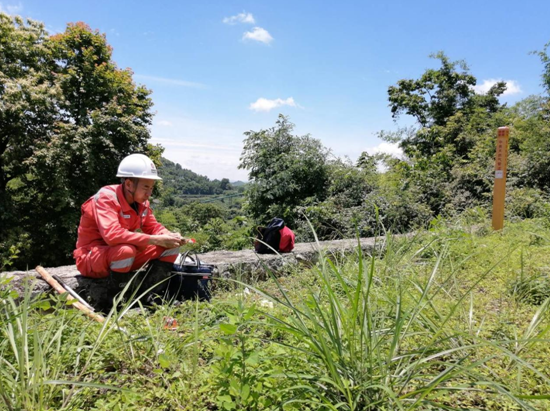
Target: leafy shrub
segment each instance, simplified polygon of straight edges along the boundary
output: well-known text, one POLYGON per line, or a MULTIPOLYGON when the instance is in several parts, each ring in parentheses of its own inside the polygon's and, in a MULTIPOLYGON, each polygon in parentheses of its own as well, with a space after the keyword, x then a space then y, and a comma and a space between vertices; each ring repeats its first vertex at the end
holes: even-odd
POLYGON ((550 199, 547 194, 540 190, 535 188, 526 188, 514 188, 508 191, 506 197, 506 217, 513 219, 520 219, 550 217, 550 199))
POLYGON ((254 219, 268 221, 275 216, 283 218, 293 226, 297 208, 307 198, 313 197, 322 201, 326 195, 326 188, 328 176, 328 150, 317 140, 308 135, 302 136, 295 136, 291 134, 295 126, 286 117, 280 114, 275 127, 265 130, 245 132, 244 146, 239 167, 248 170, 250 182, 245 193, 247 201, 246 209, 254 219))
POLYGON ((8 269, 12 267, 16 262, 22 250, 30 248, 29 233, 21 233, 18 237, 13 235, 8 237, 4 242, 0 242, 0 272, 8 269))
POLYGON ((311 222, 319 239, 326 240, 341 238, 354 238, 358 233, 360 237, 366 237, 375 236, 381 233, 379 222, 383 224, 386 229, 399 233, 407 232, 419 227, 423 227, 433 218, 431 212, 427 206, 415 200, 411 192, 401 192, 385 189, 378 189, 364 195, 362 202, 358 206, 350 207, 341 207, 333 196, 323 202, 309 206, 305 206, 300 209, 307 220, 303 217, 297 221, 297 236, 300 241, 314 241, 309 222, 311 222))

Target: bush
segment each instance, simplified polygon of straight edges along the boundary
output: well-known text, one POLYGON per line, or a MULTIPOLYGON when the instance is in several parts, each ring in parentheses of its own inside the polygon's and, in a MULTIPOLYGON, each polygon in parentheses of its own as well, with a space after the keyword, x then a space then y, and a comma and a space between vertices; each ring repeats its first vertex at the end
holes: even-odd
POLYGON ((506 217, 512 219, 549 218, 550 216, 550 199, 547 194, 540 190, 535 188, 526 188, 514 188, 508 191, 506 197, 506 205, 505 207, 506 217))

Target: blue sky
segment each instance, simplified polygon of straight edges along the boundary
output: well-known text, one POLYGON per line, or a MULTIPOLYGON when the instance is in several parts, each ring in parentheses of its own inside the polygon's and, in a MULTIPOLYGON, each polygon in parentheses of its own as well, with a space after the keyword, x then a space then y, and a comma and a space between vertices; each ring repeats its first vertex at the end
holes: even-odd
POLYGON ((50 32, 62 32, 68 22, 82 21, 104 33, 114 49, 113 57, 120 68, 130 67, 135 73, 135 81, 152 89, 156 115, 152 129, 153 140, 166 148, 165 157, 210 178, 246 179, 246 171, 237 169, 245 131, 273 127, 279 113, 289 115, 297 135, 309 134, 319 139, 338 156, 346 155, 355 161, 362 151, 395 150, 376 138, 375 132, 413 123, 405 117, 394 123, 387 102, 387 88, 402 78, 418 78, 426 68, 438 66, 428 55, 443 49, 452 60, 465 59, 481 86, 497 79, 509 81, 510 89, 501 101, 512 104, 531 94, 541 94, 540 79, 542 66, 537 57, 528 54, 550 41, 550 1, 454 1, 430 0, 408 1, 305 1, 267 0, 165 1, 153 2, 93 0, 34 0, 12 1, 0 0, 0 10, 43 21, 50 32))

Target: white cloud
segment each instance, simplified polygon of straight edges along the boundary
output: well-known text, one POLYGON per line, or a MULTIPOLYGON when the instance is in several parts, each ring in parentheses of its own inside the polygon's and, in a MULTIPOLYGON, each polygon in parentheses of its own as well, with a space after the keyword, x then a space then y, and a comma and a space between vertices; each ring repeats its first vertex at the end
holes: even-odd
POLYGON ((158 113, 162 120, 153 122, 151 143, 160 144, 166 149, 163 156, 195 172, 213 179, 228 178, 232 181, 241 180, 247 180, 248 171, 238 169, 243 145, 243 139, 242 130, 246 130, 248 126, 240 124, 218 124, 211 119, 201 120, 190 117, 182 112, 177 111, 169 113, 158 113), (160 121, 168 121, 173 125, 169 127, 161 126, 160 121))
POLYGON ((479 94, 486 94, 492 86, 494 86, 497 82, 504 81, 506 84, 507 88, 502 95, 504 96, 518 94, 522 92, 520 85, 514 80, 491 79, 487 79, 482 82, 484 83, 474 86, 474 91, 479 94))
MULTIPOLYGON (((382 142, 376 146, 366 148, 365 151, 370 155, 375 155, 381 153, 388 154, 399 159, 403 159, 403 150, 399 147, 398 143, 382 142)), ((377 162, 377 168, 379 172, 383 172, 387 171, 386 165, 382 162, 377 162)))
POLYGON ((244 12, 237 15, 229 17, 225 17, 223 20, 223 23, 231 25, 234 25, 238 23, 251 24, 255 24, 255 20, 252 14, 250 13, 246 13, 243 11, 244 12))
POLYGON ((246 181, 248 178, 248 171, 238 169, 240 162, 240 156, 242 148, 237 146, 226 146, 206 143, 184 142, 180 136, 177 140, 167 139, 151 139, 152 144, 160 144, 166 149, 163 156, 198 174, 207 176, 211 179, 229 178, 231 181, 242 180, 246 181))
POLYGON ((146 75, 134 74, 134 78, 146 81, 161 83, 178 86, 203 89, 207 87, 204 84, 174 79, 151 76, 146 75))
POLYGON ((403 152, 397 143, 382 142, 376 146, 366 148, 367 153, 371 155, 382 153, 391 155, 395 157, 400 158, 403 156, 403 152))
POLYGON ((264 43, 265 44, 270 44, 272 40, 273 42, 273 37, 270 35, 268 31, 260 27, 254 27, 252 31, 246 32, 243 35, 242 41, 248 40, 252 40, 264 43))
POLYGON ((17 3, 19 4, 8 4, 0 3, 0 12, 2 12, 6 13, 10 15, 15 15, 17 14, 23 10, 23 6, 21 2, 17 3))
POLYGON ((250 104, 249 109, 258 112, 268 112, 273 109, 279 107, 284 106, 297 107, 301 107, 294 101, 293 97, 290 97, 285 100, 279 98, 271 100, 264 98, 260 98, 255 102, 250 104))
POLYGON ((162 120, 155 123, 159 125, 160 126, 165 126, 167 127, 172 126, 172 122, 164 120, 162 120))

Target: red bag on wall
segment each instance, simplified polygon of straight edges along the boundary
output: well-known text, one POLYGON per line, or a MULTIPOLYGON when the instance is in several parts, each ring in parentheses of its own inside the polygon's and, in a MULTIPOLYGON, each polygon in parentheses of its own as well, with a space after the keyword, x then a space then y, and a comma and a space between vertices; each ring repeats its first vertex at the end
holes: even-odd
POLYGON ((292 251, 294 247, 295 243, 295 235, 291 229, 286 226, 279 231, 281 236, 281 237, 279 245, 279 252, 283 253, 287 253, 292 251))

